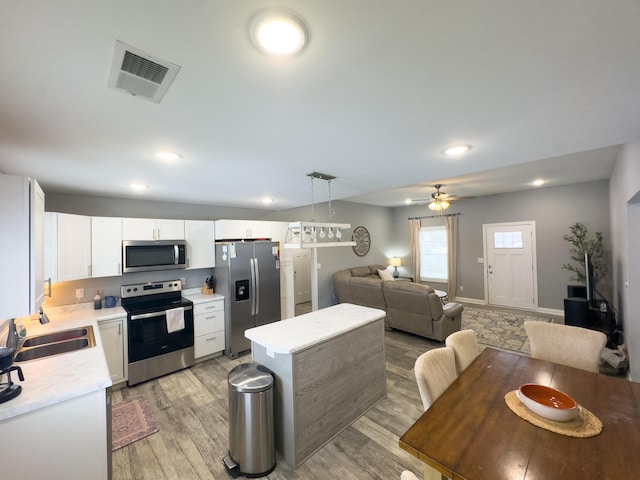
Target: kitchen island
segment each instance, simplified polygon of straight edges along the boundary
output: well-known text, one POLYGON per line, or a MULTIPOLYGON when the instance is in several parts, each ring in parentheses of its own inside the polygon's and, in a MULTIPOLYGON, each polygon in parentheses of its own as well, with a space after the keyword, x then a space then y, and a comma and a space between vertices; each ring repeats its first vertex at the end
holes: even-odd
POLYGON ((245 336, 252 341, 252 360, 271 369, 275 375, 274 410, 276 448, 290 465, 295 468, 386 396, 384 341, 384 311, 367 307, 344 303, 293 318, 246 330, 245 336))

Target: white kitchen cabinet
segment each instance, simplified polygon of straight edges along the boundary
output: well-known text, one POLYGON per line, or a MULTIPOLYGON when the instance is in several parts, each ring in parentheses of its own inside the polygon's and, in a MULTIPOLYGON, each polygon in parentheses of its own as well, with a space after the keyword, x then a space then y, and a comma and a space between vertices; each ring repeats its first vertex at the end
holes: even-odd
POLYGON ((272 233, 271 222, 243 220, 217 220, 215 223, 215 234, 216 240, 228 240, 251 239, 272 239, 272 233))
POLYGON ((58 281, 67 281, 83 279, 91 277, 91 217, 80 215, 76 215, 59 213, 57 217, 58 245, 58 281))
POLYGON ((0 249, 3 253, 3 264, 0 270, 0 319, 31 315, 35 313, 44 300, 44 193, 36 180, 26 177, 7 175, 0 175, 0 249))
POLYGON ((92 277, 99 277, 116 276, 122 274, 122 219, 114 217, 91 217, 91 271, 92 277))
POLYGON ((44 277, 47 284, 50 282, 53 283, 58 282, 58 238, 57 221, 58 213, 54 212, 45 212, 44 217, 44 277))
MULTIPOLYGON (((109 462, 110 458, 107 431, 107 396, 104 388, 19 415, 0 422, 0 436, 3 449, 11 460, 4 463, 2 469, 2 479, 78 479, 108 480, 109 462)), ((22 388, 28 389, 26 382, 22 388)), ((81 364, 75 368, 82 368, 81 364)))
POLYGON ((211 268, 215 267, 214 234, 214 221, 185 220, 185 238, 187 242, 187 253, 188 269, 207 268, 211 268))
POLYGON ((122 240, 185 240, 185 220, 161 219, 122 218, 122 240))
POLYGON ((224 306, 224 299, 213 299, 211 301, 194 304, 194 347, 196 359, 209 355, 222 352, 225 348, 224 306))
POLYGON ((128 361, 127 354, 127 342, 126 315, 119 318, 99 321, 98 325, 103 348, 107 362, 112 382, 115 385, 127 380, 127 365, 128 361))

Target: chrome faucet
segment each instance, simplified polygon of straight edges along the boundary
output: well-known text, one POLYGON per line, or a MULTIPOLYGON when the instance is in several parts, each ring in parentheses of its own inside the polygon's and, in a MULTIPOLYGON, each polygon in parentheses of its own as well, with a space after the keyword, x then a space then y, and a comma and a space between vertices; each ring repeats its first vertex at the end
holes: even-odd
POLYGON ((47 316, 43 311, 42 307, 40 305, 39 310, 39 321, 42 325, 43 324, 49 323, 49 320, 47 316))

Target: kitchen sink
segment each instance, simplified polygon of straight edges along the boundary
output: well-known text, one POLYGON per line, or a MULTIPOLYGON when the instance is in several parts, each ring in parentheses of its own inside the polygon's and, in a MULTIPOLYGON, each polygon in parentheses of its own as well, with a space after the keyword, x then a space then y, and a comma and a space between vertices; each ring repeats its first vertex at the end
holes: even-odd
POLYGON ((24 362, 53 356, 95 346, 95 339, 92 325, 46 334, 38 335, 26 338, 22 347, 14 358, 14 362, 24 362))
POLYGON ((82 327, 73 329, 30 337, 26 339, 23 345, 25 347, 29 347, 58 342, 79 338, 88 336, 89 328, 93 327, 82 327))

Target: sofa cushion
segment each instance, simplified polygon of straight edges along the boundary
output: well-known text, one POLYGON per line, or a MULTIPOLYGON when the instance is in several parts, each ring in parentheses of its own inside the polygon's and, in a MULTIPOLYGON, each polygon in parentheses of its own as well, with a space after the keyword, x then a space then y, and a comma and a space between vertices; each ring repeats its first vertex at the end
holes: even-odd
POLYGON ((370 277, 352 277, 350 281, 350 287, 353 303, 364 306, 386 310, 386 306, 382 292, 382 284, 384 283, 376 274, 376 278, 370 277))
POLYGON ((380 278, 384 281, 393 281, 395 280, 393 276, 388 270, 384 269, 380 270, 377 271, 377 272, 380 278))
POLYGON ((370 266, 362 266, 360 267, 354 267, 349 269, 350 272, 352 277, 366 277, 370 275, 371 275, 371 271, 369 267, 370 266))

